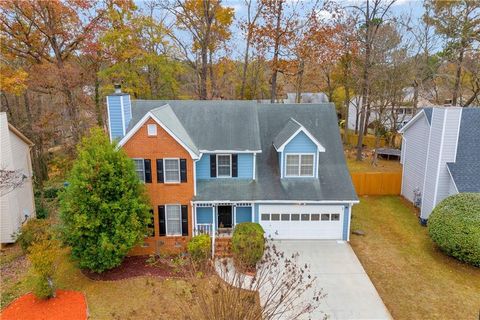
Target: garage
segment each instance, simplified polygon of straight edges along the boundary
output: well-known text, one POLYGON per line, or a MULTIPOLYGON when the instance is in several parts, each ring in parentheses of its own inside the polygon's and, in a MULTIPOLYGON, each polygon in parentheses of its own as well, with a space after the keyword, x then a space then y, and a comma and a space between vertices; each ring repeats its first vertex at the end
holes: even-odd
POLYGON ((259 205, 259 221, 265 231, 266 236, 275 239, 321 239, 340 240, 343 238, 344 206, 338 205, 259 205))

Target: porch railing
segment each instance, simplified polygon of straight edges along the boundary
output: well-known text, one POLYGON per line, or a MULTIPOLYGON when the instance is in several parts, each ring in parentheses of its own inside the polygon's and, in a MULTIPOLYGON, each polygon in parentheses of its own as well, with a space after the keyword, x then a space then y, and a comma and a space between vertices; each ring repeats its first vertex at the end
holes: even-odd
POLYGON ((197 224, 196 232, 197 236, 199 234, 207 234, 211 236, 211 237, 214 235, 213 224, 197 224))

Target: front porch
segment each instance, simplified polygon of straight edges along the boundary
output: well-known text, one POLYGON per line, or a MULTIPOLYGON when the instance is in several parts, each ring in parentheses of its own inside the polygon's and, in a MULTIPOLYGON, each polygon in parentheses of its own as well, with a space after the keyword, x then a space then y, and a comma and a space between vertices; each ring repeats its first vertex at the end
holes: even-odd
POLYGON ((250 222, 254 221, 253 207, 253 203, 237 202, 223 202, 211 203, 200 202, 196 203, 193 203, 194 219, 194 235, 207 233, 212 237, 231 237, 236 224, 244 222, 250 222))

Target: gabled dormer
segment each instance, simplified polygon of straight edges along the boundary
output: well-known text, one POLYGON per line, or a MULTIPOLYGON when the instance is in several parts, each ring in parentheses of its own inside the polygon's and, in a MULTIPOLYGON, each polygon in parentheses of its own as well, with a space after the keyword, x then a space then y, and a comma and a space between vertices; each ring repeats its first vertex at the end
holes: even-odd
POLYGON ((273 144, 278 153, 278 157, 280 169, 281 178, 318 178, 318 152, 325 152, 325 148, 321 144, 303 125, 291 117, 286 124, 274 139, 273 144))

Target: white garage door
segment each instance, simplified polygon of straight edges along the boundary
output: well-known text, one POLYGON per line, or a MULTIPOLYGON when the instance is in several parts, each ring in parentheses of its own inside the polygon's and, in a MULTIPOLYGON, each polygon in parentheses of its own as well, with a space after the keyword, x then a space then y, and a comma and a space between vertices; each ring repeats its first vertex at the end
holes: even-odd
POLYGON ((260 223, 264 229, 267 237, 271 237, 275 239, 342 239, 343 223, 343 206, 315 205, 259 205, 259 215, 260 223))

